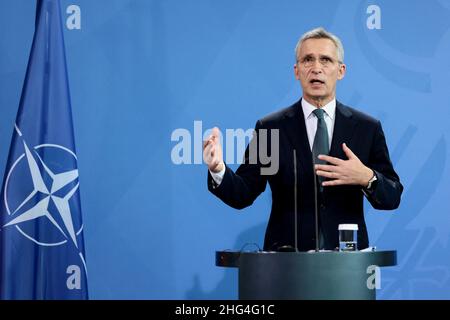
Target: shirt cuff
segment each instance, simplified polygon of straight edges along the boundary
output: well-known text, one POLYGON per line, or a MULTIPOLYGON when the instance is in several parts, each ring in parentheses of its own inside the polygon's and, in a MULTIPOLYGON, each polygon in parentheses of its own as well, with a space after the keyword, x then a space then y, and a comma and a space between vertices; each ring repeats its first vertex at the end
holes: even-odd
POLYGON ((218 187, 221 183, 223 179, 225 172, 226 169, 224 165, 223 167, 224 168, 220 171, 216 173, 210 171, 210 173, 215 183, 215 187, 218 187))

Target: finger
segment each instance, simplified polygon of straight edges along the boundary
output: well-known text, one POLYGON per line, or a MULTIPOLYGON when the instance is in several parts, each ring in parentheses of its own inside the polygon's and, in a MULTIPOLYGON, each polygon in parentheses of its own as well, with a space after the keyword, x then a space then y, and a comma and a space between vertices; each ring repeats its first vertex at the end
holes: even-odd
POLYGON ((214 160, 214 155, 210 153, 212 152, 205 152, 204 157, 204 159, 207 164, 211 164, 214 160))
POLYGON ((204 149, 209 145, 214 142, 211 140, 211 136, 207 139, 209 140, 204 140, 203 143, 203 149, 204 149))
POLYGON ((205 150, 204 148, 203 155, 204 159, 209 161, 211 157, 211 148, 209 145, 205 150))
POLYGON ((344 143, 343 142, 342 147, 344 152, 348 158, 349 159, 357 158, 356 156, 348 146, 344 143))
POLYGON ((323 170, 317 170, 316 173, 318 176, 334 179, 340 178, 339 177, 339 175, 337 173, 333 172, 321 171, 323 170))
POLYGON ((322 184, 322 186, 333 186, 344 185, 346 184, 344 180, 336 179, 337 180, 332 180, 324 181, 322 184))
POLYGON ((329 171, 338 171, 338 167, 334 165, 322 165, 319 164, 315 165, 315 167, 316 170, 329 171))
POLYGON ((215 159, 213 163, 214 163, 214 167, 216 167, 222 162, 218 159, 215 159))
POLYGON ((213 143, 208 143, 205 147, 204 149, 204 153, 210 153, 211 149, 215 146, 214 145, 213 143))
POLYGON ((220 131, 218 127, 214 127, 212 130, 212 131, 211 135, 215 138, 219 138, 220 134, 220 131))
POLYGON ((208 166, 209 168, 212 162, 212 159, 210 155, 209 154, 205 154, 204 157, 204 161, 208 166))
POLYGON ((333 157, 325 155, 320 155, 317 157, 321 160, 327 161, 327 162, 335 165, 339 165, 342 164, 343 160, 338 158, 333 157))

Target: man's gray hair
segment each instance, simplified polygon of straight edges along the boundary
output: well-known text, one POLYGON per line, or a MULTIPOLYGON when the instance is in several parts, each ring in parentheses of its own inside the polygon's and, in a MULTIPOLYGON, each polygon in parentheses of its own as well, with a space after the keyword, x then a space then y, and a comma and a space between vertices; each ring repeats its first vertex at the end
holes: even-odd
POLYGON ((303 42, 309 39, 328 39, 332 41, 335 45, 337 49, 337 55, 339 63, 344 63, 344 49, 342 43, 339 38, 335 35, 329 32, 322 27, 319 27, 304 33, 298 42, 295 49, 295 57, 298 61, 298 53, 303 42))

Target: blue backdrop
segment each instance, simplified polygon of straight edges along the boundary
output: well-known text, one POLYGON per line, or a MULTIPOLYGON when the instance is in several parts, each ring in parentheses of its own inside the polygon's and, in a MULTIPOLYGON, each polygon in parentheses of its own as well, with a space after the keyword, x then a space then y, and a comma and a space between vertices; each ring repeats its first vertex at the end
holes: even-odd
MULTIPOLYGON (((300 87, 293 77, 294 48, 301 33, 318 26, 323 26, 341 37, 346 51, 347 76, 338 85, 337 98, 382 120, 393 162, 405 188, 400 209, 388 212, 376 211, 366 204, 370 243, 380 249, 398 249, 398 267, 382 269, 379 299, 450 299, 450 206, 448 201, 450 186, 450 166, 447 162, 450 130, 450 2, 445 0, 308 1, 204 0, 193 1, 157 0, 62 0, 66 47, 80 179, 90 297, 96 299, 237 299, 237 271, 215 267, 214 250, 239 249, 247 243, 262 243, 271 202, 269 188, 251 207, 238 212, 226 206, 206 190, 206 167, 201 164, 174 164, 171 153, 177 142, 171 140, 172 132, 181 128, 190 131, 192 140, 191 162, 196 162, 199 135, 194 133, 194 121, 202 121, 202 132, 214 126, 222 128, 252 128, 258 118, 295 102, 301 95, 300 87)), ((28 0, 0 0, 0 179, 5 166, 34 30, 35 2, 28 0)))

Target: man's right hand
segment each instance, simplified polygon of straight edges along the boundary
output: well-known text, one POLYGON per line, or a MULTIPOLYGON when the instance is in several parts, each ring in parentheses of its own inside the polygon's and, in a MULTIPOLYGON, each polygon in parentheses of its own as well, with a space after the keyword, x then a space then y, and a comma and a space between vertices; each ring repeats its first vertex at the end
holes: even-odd
POLYGON ((211 134, 208 138, 203 144, 203 157, 204 161, 207 165, 210 171, 214 173, 217 173, 223 170, 224 166, 223 158, 222 147, 220 143, 220 132, 218 128, 214 127, 211 134))

